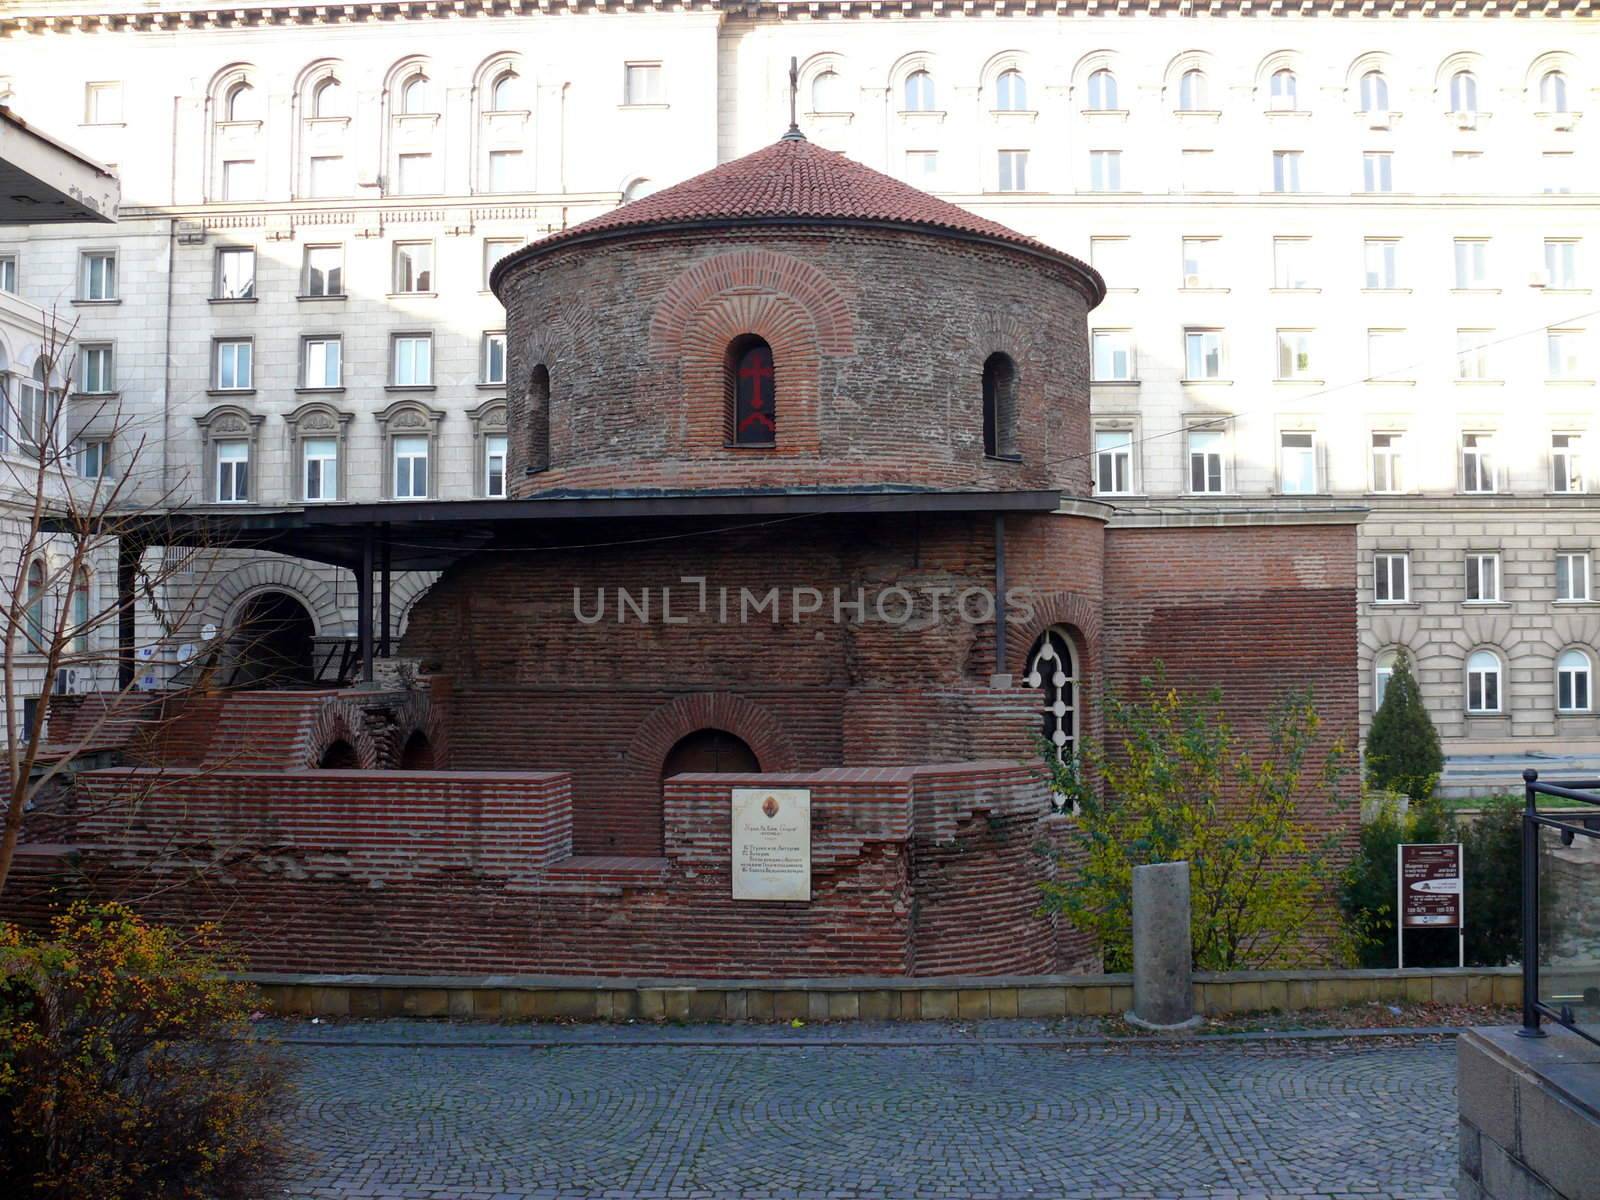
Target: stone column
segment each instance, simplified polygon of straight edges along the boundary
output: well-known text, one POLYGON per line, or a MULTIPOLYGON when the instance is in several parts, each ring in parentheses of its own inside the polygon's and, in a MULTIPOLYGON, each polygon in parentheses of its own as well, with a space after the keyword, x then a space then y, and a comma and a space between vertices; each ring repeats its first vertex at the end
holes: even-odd
POLYGON ((1203 1021, 1193 1010, 1189 863, 1179 862, 1135 867, 1132 872, 1132 930, 1134 969, 1134 1008, 1126 1017, 1131 1023, 1147 1028, 1162 1029, 1193 1028, 1203 1021))

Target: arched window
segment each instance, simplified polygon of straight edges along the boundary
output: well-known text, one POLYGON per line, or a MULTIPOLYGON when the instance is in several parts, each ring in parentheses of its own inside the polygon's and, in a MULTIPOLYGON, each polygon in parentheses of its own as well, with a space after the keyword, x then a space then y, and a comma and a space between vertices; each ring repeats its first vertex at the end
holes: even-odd
POLYGON ((240 82, 233 85, 226 93, 224 109, 224 119, 231 122, 259 120, 256 90, 247 82, 240 82))
POLYGON ((400 112, 405 115, 433 113, 430 82, 424 74, 418 73, 407 80, 402 87, 401 96, 400 112))
POLYGON ((70 596, 70 618, 72 629, 72 649, 78 653, 86 653, 89 648, 89 629, 91 589, 90 576, 85 568, 79 567, 74 574, 72 590, 70 596))
POLYGON ((818 74, 814 79, 812 85, 812 111, 819 113, 830 113, 846 111, 843 79, 837 71, 829 69, 818 74))
POLYGON ((1088 78, 1088 109, 1098 111, 1118 110, 1118 92, 1116 78, 1111 70, 1103 68, 1095 71, 1088 78))
POLYGON ((47 363, 42 357, 36 361, 30 376, 19 381, 17 405, 18 438, 24 445, 35 446, 40 444, 45 424, 47 385, 47 363))
POLYGON ((1286 68, 1281 68, 1273 72, 1270 81, 1270 108, 1279 111, 1290 111, 1297 109, 1297 79, 1293 70, 1286 68))
POLYGON ((1560 655, 1557 664, 1557 708, 1561 713, 1590 712, 1592 705, 1591 676, 1592 664, 1588 653, 1578 649, 1569 649, 1560 655))
POLYGON ((518 77, 513 71, 506 71, 496 78, 491 89, 489 111, 501 112, 518 110, 519 106, 518 101, 518 77))
POLYGON ((1393 676, 1398 652, 1392 649, 1378 653, 1374 663, 1374 682, 1372 710, 1374 714, 1381 708, 1389 683, 1393 676))
POLYGON ((324 118, 346 116, 341 86, 337 78, 329 77, 316 85, 313 94, 311 115, 315 118, 324 118))
POLYGON ((1059 761, 1068 762, 1075 756, 1078 737, 1078 696, 1080 680, 1078 674, 1076 653, 1071 638, 1065 629, 1056 626, 1043 633, 1030 652, 1023 684, 1041 691, 1042 735, 1054 747, 1059 761))
POLYGON ((1539 96, 1541 111, 1554 113, 1568 113, 1568 95, 1565 75, 1560 70, 1553 70, 1544 74, 1540 81, 1539 96))
POLYGON ((1389 108, 1387 80, 1381 71, 1374 69, 1363 74, 1360 81, 1360 111, 1367 113, 1387 112, 1389 108))
POLYGON ((1452 75, 1450 83, 1450 111, 1457 113, 1476 113, 1478 109, 1477 86, 1474 74, 1467 70, 1461 70, 1452 75))
POLYGON ((915 112, 933 111, 935 105, 935 94, 933 77, 927 70, 918 70, 911 73, 905 81, 905 110, 915 112))
POLYGON ((622 198, 622 203, 629 203, 643 198, 653 193, 657 189, 650 178, 638 178, 631 181, 624 190, 622 198))
POLYGON ((550 420, 551 382, 549 370, 544 364, 536 364, 531 373, 528 396, 529 404, 529 446, 528 471, 542 471, 550 467, 550 420))
POLYGON ((776 386, 773 354, 767 342, 753 335, 746 335, 731 343, 727 357, 727 388, 730 398, 730 443, 737 446, 770 446, 776 443, 776 386))
POLYGON ((1493 651, 1479 650, 1472 653, 1467 660, 1467 712, 1472 713, 1499 713, 1502 707, 1501 663, 1499 658, 1493 651))
POLYGON ((982 377, 984 453, 990 457, 1015 457, 1015 443, 1014 439, 1017 371, 1013 360, 1005 353, 994 353, 984 362, 982 377))
POLYGON ((1191 68, 1183 73, 1180 80, 1178 106, 1180 111, 1204 111, 1208 106, 1208 87, 1205 73, 1197 68, 1191 68))
POLYGON ((1027 89, 1025 79, 1020 71, 1014 68, 1002 71, 996 82, 996 99, 995 108, 999 111, 1023 111, 1027 109, 1027 89))
POLYGON ((26 577, 24 623, 28 652, 41 653, 45 650, 45 567, 42 559, 34 559, 29 565, 26 577))

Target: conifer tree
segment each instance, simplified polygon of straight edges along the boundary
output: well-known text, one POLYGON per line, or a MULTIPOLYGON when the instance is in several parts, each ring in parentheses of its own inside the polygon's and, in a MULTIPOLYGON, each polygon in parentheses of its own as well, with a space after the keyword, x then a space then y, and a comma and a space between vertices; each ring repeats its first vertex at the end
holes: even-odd
POLYGON ((1427 800, 1432 794, 1443 768, 1443 756, 1437 732, 1427 712, 1405 650, 1399 650, 1382 703, 1373 718, 1366 745, 1366 766, 1368 783, 1374 788, 1401 793, 1418 802, 1427 800))

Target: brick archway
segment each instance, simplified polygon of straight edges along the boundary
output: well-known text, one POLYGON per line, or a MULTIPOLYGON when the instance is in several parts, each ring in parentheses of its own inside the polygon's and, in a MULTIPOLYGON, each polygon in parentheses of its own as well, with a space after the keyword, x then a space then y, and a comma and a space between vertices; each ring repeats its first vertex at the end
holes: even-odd
POLYGON ((320 707, 306 737, 303 766, 317 768, 329 750, 338 743, 345 743, 354 753, 355 767, 369 771, 378 765, 379 756, 376 743, 366 728, 362 711, 350 701, 329 700, 320 707))
POLYGON ((431 759, 429 769, 445 769, 448 759, 448 747, 444 722, 440 718, 426 693, 419 692, 408 698, 394 713, 394 722, 387 732, 388 751, 385 757, 387 765, 394 769, 406 769, 403 761, 406 749, 418 735, 425 739, 430 751, 431 759))
POLYGON ((682 696, 655 710, 640 726, 628 749, 630 771, 649 777, 654 786, 666 756, 683 737, 702 729, 721 729, 743 740, 756 756, 764 772, 796 771, 798 765, 792 745, 775 718, 766 710, 748 700, 732 694, 718 692, 682 696))

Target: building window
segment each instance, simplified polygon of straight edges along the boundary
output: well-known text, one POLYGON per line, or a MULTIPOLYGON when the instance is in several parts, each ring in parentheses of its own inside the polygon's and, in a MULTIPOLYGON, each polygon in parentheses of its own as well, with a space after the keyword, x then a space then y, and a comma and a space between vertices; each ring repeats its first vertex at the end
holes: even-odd
POLYGON ((485 333, 483 337, 481 371, 481 380, 482 384, 503 386, 506 381, 506 334, 502 331, 485 333))
POLYGON ((1409 602, 1409 554, 1402 552, 1380 552, 1374 556, 1374 603, 1398 604, 1409 602))
MULTIPOLYGON (((41 356, 35 362, 29 377, 17 381, 18 393, 16 407, 19 440, 28 447, 42 447, 49 442, 54 431, 60 396, 56 388, 51 386, 53 373, 47 360, 41 356)), ((0 409, 0 426, 6 414, 0 409)), ((0 376, 0 383, 4 382, 4 376, 0 376)), ((5 398, 0 394, 0 403, 5 398)))
POLYGON ((81 299, 88 301, 110 301, 118 298, 117 283, 117 260, 114 252, 97 251, 85 253, 82 258, 80 289, 81 299))
POLYGON ((1224 492, 1226 483, 1224 465, 1224 434, 1221 430, 1205 429, 1190 429, 1188 433, 1188 447, 1190 470, 1190 491, 1197 494, 1214 494, 1224 492))
POLYGON ((1497 654, 1487 650, 1478 650, 1469 655, 1467 662, 1467 709, 1469 713, 1486 714, 1498 713, 1501 709, 1501 665, 1497 654))
POLYGON ((1572 380, 1582 377, 1582 363, 1581 344, 1584 331, 1567 329, 1552 329, 1547 331, 1548 378, 1555 380, 1572 380))
POLYGON ((996 82, 996 110, 1001 111, 1026 111, 1028 106, 1027 89, 1022 72, 1010 68, 999 75, 996 82))
POLYGON ((342 352, 342 339, 336 336, 319 336, 302 339, 302 363, 301 386, 306 389, 336 389, 342 386, 341 366, 342 352))
POLYGON ((1206 76, 1201 69, 1191 68, 1183 73, 1180 79, 1178 107, 1180 111, 1206 111, 1208 103, 1208 89, 1206 76))
POLYGON ((1453 74, 1450 83, 1450 108, 1453 113, 1462 114, 1474 114, 1478 112, 1477 84, 1474 74, 1470 71, 1462 70, 1453 74))
POLYGON ((1556 600, 1566 602, 1587 602, 1590 598, 1590 555, 1586 552, 1563 552, 1556 555, 1556 600))
POLYGON ((1131 252, 1131 239, 1119 237, 1095 237, 1090 240, 1090 264, 1106 279, 1109 288, 1126 288, 1132 286, 1134 261, 1131 252))
POLYGON ((503 498, 507 497, 506 480, 506 466, 508 446, 507 435, 487 435, 484 442, 485 450, 484 496, 491 498, 503 498))
POLYGON ((259 188, 257 180, 257 165, 255 160, 225 160, 222 165, 222 200, 227 201, 246 201, 259 199, 259 188))
POLYGON ((253 342, 248 339, 218 340, 215 344, 215 364, 214 385, 217 390, 251 390, 253 386, 253 342))
POLYGON ((231 247, 222 247, 217 250, 213 298, 223 300, 254 299, 256 254, 253 248, 231 247))
POLYGON ((226 95, 224 105, 225 121, 232 122, 260 121, 257 93, 249 82, 239 82, 229 89, 226 95))
POLYGON ((1387 193, 1393 191, 1392 164, 1392 154, 1388 152, 1363 152, 1363 190, 1368 193, 1387 193))
POLYGON ((1359 88, 1359 97, 1360 111, 1364 113, 1386 113, 1389 109, 1389 96, 1387 82, 1382 72, 1378 70, 1369 70, 1361 76, 1359 88))
POLYGON ((119 124, 123 121, 122 98, 122 84, 118 82, 93 82, 86 85, 86 114, 85 119, 87 124, 119 124))
POLYGON ((1214 380, 1222 378, 1223 347, 1221 329, 1191 329, 1185 331, 1185 378, 1189 380, 1214 380))
POLYGON ((110 443, 102 439, 80 441, 77 457, 77 470, 81 478, 96 479, 110 475, 110 443))
POLYGON ((431 153, 403 153, 397 155, 398 177, 398 193, 403 195, 435 194, 439 189, 435 178, 434 157, 431 153))
POLYGON ((1301 151, 1273 151, 1273 191, 1280 193, 1298 193, 1301 189, 1301 151))
POLYGON ((1552 70, 1542 76, 1539 87, 1539 101, 1541 111, 1549 113, 1568 113, 1568 94, 1566 77, 1560 70, 1552 70))
POLYGON ((523 245, 520 239, 510 239, 486 239, 484 243, 483 268, 483 290, 490 290, 490 276, 493 269, 500 261, 523 245))
POLYGON ((1275 238, 1274 243, 1274 287, 1281 289, 1305 289, 1310 287, 1309 263, 1311 244, 1308 238, 1275 238))
POLYGON ((1364 244, 1365 288, 1369 290, 1391 290, 1397 287, 1398 240, 1390 239, 1365 239, 1364 244))
POLYGON ((518 77, 513 71, 505 71, 494 80, 490 90, 488 112, 505 112, 518 111, 520 107, 518 100, 518 77))
POLYGON ((1487 261, 1488 241, 1484 239, 1455 239, 1454 246, 1455 283, 1456 289, 1479 289, 1487 286, 1487 261))
POLYGON ((1095 432, 1095 492, 1101 495, 1129 495, 1133 489, 1132 466, 1132 430, 1103 430, 1095 432))
POLYGON ((984 452, 988 457, 1016 458, 1015 437, 1018 380, 1015 362, 1005 353, 993 353, 985 360, 982 375, 982 391, 984 452))
POLYGON ((1465 558, 1466 576, 1465 598, 1468 603, 1498 603, 1500 599, 1500 557, 1498 553, 1468 553, 1465 558))
POLYGON ((343 195, 348 192, 343 156, 312 156, 308 164, 308 191, 311 198, 323 198, 343 195))
POLYGON ((1303 431, 1282 431, 1280 435, 1279 463, 1281 490, 1283 494, 1314 494, 1318 489, 1318 479, 1315 434, 1303 431))
POLYGON ((1119 109, 1117 81, 1112 71, 1102 68, 1093 72, 1088 78, 1088 109, 1095 111, 1111 111, 1119 109))
POLYGON ((1293 71, 1285 68, 1275 71, 1270 78, 1269 93, 1269 109, 1276 111, 1294 111, 1297 107, 1297 78, 1293 71))
POLYGON ((1040 690, 1044 737, 1054 748, 1059 761, 1069 763, 1074 759, 1078 737, 1078 688, 1080 683, 1075 650, 1070 636, 1065 629, 1058 627, 1045 631, 1030 653, 1023 682, 1026 686, 1040 690))
POLYGON ((1182 243, 1182 286, 1186 288, 1209 288, 1217 286, 1216 264, 1219 258, 1219 240, 1214 238, 1183 238, 1182 243))
POLYGON ((399 387, 432 387, 431 359, 432 339, 430 334, 397 334, 392 336, 392 385, 399 387))
POLYGON ((1451 177, 1452 187, 1455 192, 1465 194, 1481 193, 1485 190, 1484 163, 1484 156, 1481 151, 1470 150, 1466 151, 1453 151, 1451 157, 1451 177))
POLYGON ((338 438, 305 438, 301 443, 302 451, 302 476, 303 498, 309 502, 338 500, 338 468, 339 446, 338 438))
POLYGON ((343 263, 343 247, 338 245, 312 246, 306 247, 304 260, 303 295, 310 297, 342 297, 344 293, 342 273, 343 263))
POLYGON ((1372 712, 1376 713, 1381 707, 1384 701, 1389 683, 1393 676, 1399 652, 1392 650, 1386 650, 1377 655, 1374 666, 1374 687, 1372 712))
POLYGON ((905 81, 904 98, 905 111, 920 112, 933 111, 935 106, 935 96, 934 81, 931 73, 925 70, 918 70, 911 73, 905 81))
POLYGON ((1379 493, 1398 493, 1403 491, 1403 434, 1396 432, 1374 432, 1371 436, 1372 490, 1379 493))
MULTIPOLYGON (((535 365, 530 373, 527 401, 528 417, 528 456, 525 469, 530 473, 548 469, 551 463, 550 440, 551 379, 547 365, 541 363, 535 365)), ((730 414, 735 406, 728 404, 730 414)))
POLYGON ((222 503, 246 502, 249 498, 249 443, 241 440, 228 440, 215 443, 216 467, 216 501, 222 503))
POLYGON ((431 293, 435 290, 432 275, 433 270, 434 248, 432 242, 396 242, 394 248, 394 268, 393 291, 397 294, 420 293, 431 293))
POLYGON ((812 82, 811 95, 812 111, 816 113, 838 113, 851 111, 846 97, 843 78, 838 71, 827 69, 816 75, 812 82))
POLYGON ((1554 289, 1574 289, 1578 287, 1578 261, 1579 241, 1572 239, 1545 239, 1544 246, 1545 286, 1554 289))
POLYGON ((433 113, 437 111, 431 100, 431 85, 426 75, 418 73, 409 78, 401 88, 399 112, 403 115, 421 115, 433 113))
POLYGON ((507 192, 519 190, 523 187, 522 172, 522 155, 520 151, 501 150, 490 152, 488 156, 489 175, 489 192, 507 192))
POLYGON ((1469 493, 1493 493, 1497 491, 1497 463, 1494 452, 1494 437, 1492 433, 1471 432, 1461 435, 1463 490, 1469 493))
POLYGON ((79 351, 80 373, 80 387, 82 392, 93 394, 111 393, 115 391, 113 348, 111 344, 82 344, 79 351))
POLYGON ((1282 380, 1310 379, 1312 372, 1312 356, 1311 351, 1312 331, 1279 329, 1277 333, 1277 379, 1282 380))
POLYGON ((1557 711, 1568 713, 1591 711, 1591 660, 1586 652, 1576 649, 1569 649, 1561 654, 1557 661, 1557 711))
POLYGON ((1574 161, 1570 151, 1543 152, 1541 159, 1543 174, 1543 193, 1548 194, 1569 194, 1573 191, 1574 161))
POLYGON ((25 588, 24 628, 26 640, 26 651, 30 653, 43 653, 45 648, 46 612, 46 573, 43 561, 36 558, 29 564, 25 588))
POLYGON ((1586 491, 1583 470, 1583 435, 1578 433, 1553 433, 1551 443, 1551 491, 1558 493, 1580 493, 1586 491))
POLYGON ((1028 152, 1024 150, 1000 150, 998 154, 998 191, 1025 191, 1027 187, 1027 168, 1028 152))
POLYGON ((938 156, 936 151, 926 150, 908 150, 905 154, 905 176, 914 183, 927 184, 937 175, 938 156))
POLYGON ((341 117, 348 115, 345 108, 343 94, 339 80, 332 76, 319 81, 312 94, 311 115, 314 119, 341 117))
POLYGON ((1121 150, 1091 150, 1090 155, 1090 174, 1091 190, 1098 192, 1114 192, 1122 190, 1121 167, 1121 150))
POLYGON ((0 254, 0 292, 17 295, 18 287, 18 281, 17 258, 15 254, 0 254))
POLYGON ((776 443, 776 382, 774 358, 769 344, 758 336, 745 334, 731 343, 725 357, 725 392, 728 402, 728 442, 734 446, 767 447, 776 443))
POLYGON ((1463 329, 1457 331, 1457 379, 1481 381, 1490 378, 1490 344, 1493 338, 1493 330, 1463 329))
POLYGON ((429 440, 426 436, 402 436, 393 438, 394 494, 395 499, 425 499, 428 495, 428 474, 429 440))
POLYGON ((1180 188, 1186 192, 1200 192, 1221 190, 1217 185, 1217 178, 1214 160, 1216 156, 1211 149, 1184 149, 1181 153, 1181 169, 1180 188))
POLYGON ((658 62, 652 63, 628 63, 624 69, 624 104, 629 105, 655 105, 663 103, 662 65, 658 62))
POLYGON ((1392 329, 1370 329, 1368 333, 1368 367, 1369 379, 1374 381, 1402 379, 1408 368, 1405 331, 1392 329))
POLYGON ((69 598, 70 642, 73 651, 82 654, 88 651, 90 643, 91 595, 91 579, 87 570, 80 566, 74 572, 69 598))
POLYGON ((1131 332, 1126 330, 1096 330, 1092 335, 1092 356, 1093 380, 1097 382, 1121 382, 1134 380, 1134 346, 1131 332))

